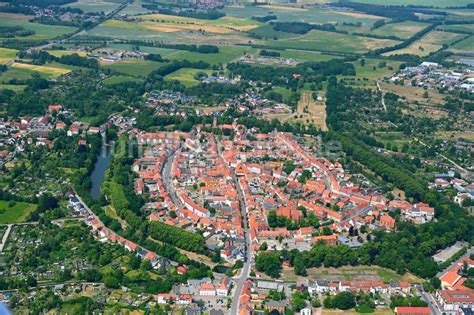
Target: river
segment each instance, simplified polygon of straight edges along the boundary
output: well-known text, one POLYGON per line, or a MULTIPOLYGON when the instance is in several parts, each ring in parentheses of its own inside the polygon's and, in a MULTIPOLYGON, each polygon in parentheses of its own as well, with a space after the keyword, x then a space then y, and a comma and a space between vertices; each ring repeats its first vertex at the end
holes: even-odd
POLYGON ((93 171, 91 175, 91 181, 92 185, 91 190, 91 196, 95 201, 100 197, 101 189, 105 173, 109 166, 111 158, 111 151, 109 147, 106 143, 102 144, 101 152, 98 157, 93 171))

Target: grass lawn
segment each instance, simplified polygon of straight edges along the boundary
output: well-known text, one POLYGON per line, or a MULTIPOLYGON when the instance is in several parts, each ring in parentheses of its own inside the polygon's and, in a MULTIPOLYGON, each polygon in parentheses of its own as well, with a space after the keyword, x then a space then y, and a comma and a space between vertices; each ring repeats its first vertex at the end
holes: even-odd
POLYGON ((148 61, 140 59, 126 59, 120 62, 112 63, 103 63, 101 67, 114 70, 123 74, 136 77, 144 77, 164 64, 162 63, 152 61, 148 61))
POLYGON ((18 52, 19 51, 14 49, 2 48, 0 46, 0 64, 5 64, 7 63, 14 58, 18 52))
POLYGON ((34 204, 23 202, 14 202, 14 205, 10 206, 9 201, 0 200, 0 224, 15 223, 25 222, 29 214, 36 209, 36 205, 34 204))
POLYGON ((35 34, 29 36, 23 37, 15 37, 15 39, 26 40, 40 40, 51 39, 65 34, 70 33, 76 30, 76 28, 67 26, 46 25, 37 23, 32 23, 27 21, 32 17, 26 15, 5 13, 0 13, 0 27, 15 26, 20 26, 26 29, 35 31, 35 34))
POLYGON ((214 71, 210 70, 199 69, 187 68, 182 68, 166 76, 165 75, 165 80, 178 80, 184 85, 188 87, 196 84, 200 82, 194 78, 194 75, 199 72, 204 72, 208 74, 210 74, 214 71))
POLYGON ((393 45, 400 42, 399 41, 380 39, 356 36, 324 31, 316 30, 312 30, 306 34, 289 39, 284 39, 275 41, 271 40, 264 41, 264 44, 271 47, 276 47, 289 49, 293 48, 295 49, 321 51, 325 51, 347 53, 363 53, 370 50, 393 45))

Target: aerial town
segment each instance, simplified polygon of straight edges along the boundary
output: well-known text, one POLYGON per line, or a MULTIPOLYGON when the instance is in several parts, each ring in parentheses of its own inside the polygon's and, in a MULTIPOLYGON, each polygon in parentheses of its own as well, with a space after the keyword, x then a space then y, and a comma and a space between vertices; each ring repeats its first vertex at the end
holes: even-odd
POLYGON ((473 315, 474 309, 474 7, 472 0, 258 0, 0 0, 0 314, 238 315, 473 315))

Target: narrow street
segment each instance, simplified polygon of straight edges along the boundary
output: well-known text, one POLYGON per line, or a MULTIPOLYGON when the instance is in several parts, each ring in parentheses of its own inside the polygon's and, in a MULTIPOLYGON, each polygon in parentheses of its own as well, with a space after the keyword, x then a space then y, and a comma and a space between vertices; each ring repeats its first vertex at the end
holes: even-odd
POLYGON ((163 165, 162 174, 162 178, 163 184, 169 193, 174 204, 179 207, 184 208, 184 206, 179 199, 176 194, 173 186, 170 180, 171 174, 172 164, 175 156, 177 152, 181 149, 182 145, 180 143, 180 147, 173 151, 172 150, 168 156, 167 156, 165 164, 163 165))
POLYGON ((246 260, 243 267, 239 278, 235 285, 234 294, 233 299, 232 297, 231 315, 238 314, 239 310, 239 303, 240 297, 244 284, 248 278, 252 259, 251 243, 249 227, 248 226, 247 213, 245 203, 244 195, 239 183, 235 174, 235 170, 232 168, 232 177, 236 186, 238 194, 239 202, 242 218, 242 222, 244 229, 244 233, 246 244, 246 249, 245 254, 246 260))

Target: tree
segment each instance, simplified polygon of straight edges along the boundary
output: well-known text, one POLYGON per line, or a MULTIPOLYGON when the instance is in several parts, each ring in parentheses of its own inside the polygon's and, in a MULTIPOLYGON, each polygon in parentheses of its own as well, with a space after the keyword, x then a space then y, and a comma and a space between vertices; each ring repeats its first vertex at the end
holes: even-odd
POLYGON ((293 293, 291 301, 292 308, 294 312, 298 312, 307 305, 304 298, 302 292, 301 292, 297 290, 293 293))
POLYGON ((29 275, 26 279, 26 283, 28 287, 36 287, 37 285, 37 281, 33 276, 29 275))
POLYGON ((441 283, 440 279, 436 277, 432 277, 430 280, 431 285, 436 289, 440 288, 441 284, 441 283))
POLYGON ((261 272, 265 273, 273 278, 278 278, 280 274, 281 268, 281 263, 279 255, 279 253, 274 253, 262 252, 257 255, 256 260, 256 269, 261 272))
POLYGON ((345 291, 347 292, 342 292, 337 294, 334 298, 334 307, 343 310, 347 310, 352 308, 356 306, 355 297, 354 293, 353 293, 349 291, 345 291))
POLYGON ((104 277, 104 283, 106 287, 111 288, 118 288, 119 286, 119 281, 115 276, 109 275, 104 277))

